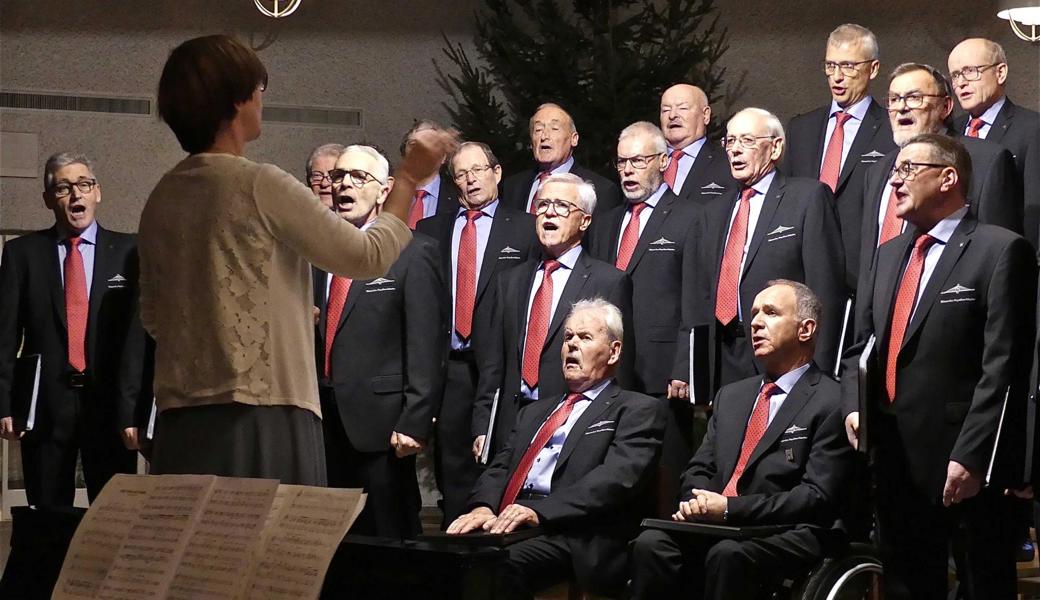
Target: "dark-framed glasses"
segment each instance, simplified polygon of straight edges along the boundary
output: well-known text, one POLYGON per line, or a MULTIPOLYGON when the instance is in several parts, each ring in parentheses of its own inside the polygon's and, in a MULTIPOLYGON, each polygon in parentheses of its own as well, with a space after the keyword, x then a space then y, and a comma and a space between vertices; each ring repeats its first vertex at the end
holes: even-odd
POLYGON ((649 155, 640 155, 629 157, 617 157, 615 161, 615 165, 618 171, 623 171, 629 162, 633 168, 639 170, 645 169, 653 158, 661 156, 661 154, 653 154, 649 155))
POLYGON ((320 171, 314 171, 309 174, 308 179, 311 184, 316 185, 322 185, 327 179, 330 183, 333 183, 331 173, 328 173, 320 171))
POLYGON ((380 182, 380 180, 371 174, 363 170, 357 169, 352 170, 334 169, 329 171, 330 180, 333 185, 341 185, 347 178, 354 187, 360 187, 372 181, 380 182))
POLYGON ((467 170, 455 171, 453 178, 456 183, 461 183, 467 180, 471 173, 476 178, 478 178, 493 168, 491 165, 476 165, 467 170))
POLYGON ((543 199, 538 201, 535 207, 535 211, 536 215, 546 214, 551 206, 559 217, 568 217, 572 211, 578 211, 584 213, 583 209, 572 203, 564 200, 552 199, 543 199))
POLYGON ((855 76, 858 72, 858 66, 862 64, 874 62, 875 58, 859 61, 843 61, 841 62, 827 61, 822 62, 824 73, 829 76, 833 75, 837 69, 844 75, 850 77, 855 76))
POLYGON ((894 177, 898 176, 902 181, 913 181, 923 168, 945 168, 951 166, 946 164, 915 162, 908 160, 894 166, 891 171, 890 177, 894 177))
POLYGON ((74 187, 82 194, 86 194, 91 192, 97 184, 97 179, 83 179, 72 183, 68 182, 61 182, 54 185, 51 189, 53 196, 57 198, 67 197, 71 194, 74 187))
POLYGON ((777 136, 769 135, 760 136, 744 135, 739 136, 728 136, 719 141, 725 150, 730 150, 735 144, 739 144, 743 149, 754 149, 758 144, 758 140, 765 139, 775 140, 777 136))
POLYGON ((941 94, 924 94, 917 92, 901 96, 897 95, 889 95, 886 99, 886 104, 889 110, 896 110, 899 104, 903 103, 907 109, 913 110, 921 108, 924 104, 926 98, 944 98, 948 96, 941 94))
POLYGON ((952 82, 956 82, 959 78, 963 78, 966 81, 976 81, 981 79, 982 72, 989 68, 999 65, 1000 63, 992 63, 992 64, 972 66, 967 66, 963 67, 959 70, 950 72, 950 78, 952 82))

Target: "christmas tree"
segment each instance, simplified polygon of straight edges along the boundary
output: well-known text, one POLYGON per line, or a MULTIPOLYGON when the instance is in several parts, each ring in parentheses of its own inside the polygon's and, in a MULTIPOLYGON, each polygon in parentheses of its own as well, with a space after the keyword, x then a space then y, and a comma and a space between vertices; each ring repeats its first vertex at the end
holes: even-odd
MULTIPOLYGON (((575 153, 577 161, 610 177, 617 176, 611 166, 615 154, 617 135, 624 126, 641 119, 657 123, 659 95, 674 83, 687 82, 701 87, 713 103, 721 97, 725 69, 717 64, 727 48, 727 31, 719 26, 713 0, 574 0, 568 3, 549 0, 484 0, 485 9, 476 15, 475 47, 485 66, 475 65, 461 46, 445 40, 444 54, 458 71, 453 73, 435 63, 441 84, 452 96, 454 103, 444 105, 465 139, 484 141, 494 149, 508 173, 531 165, 528 120, 542 102, 557 102, 573 116, 581 138, 575 153)), ((731 88, 726 95, 740 94, 731 88)))

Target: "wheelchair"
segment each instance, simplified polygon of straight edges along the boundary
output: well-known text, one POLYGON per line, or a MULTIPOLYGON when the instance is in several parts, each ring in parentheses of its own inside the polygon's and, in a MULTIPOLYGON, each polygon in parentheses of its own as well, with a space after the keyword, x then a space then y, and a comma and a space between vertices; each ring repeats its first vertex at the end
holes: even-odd
POLYGON ((881 580, 883 569, 874 547, 868 544, 853 542, 843 551, 827 557, 803 577, 785 582, 784 589, 773 593, 772 598, 776 600, 873 600, 881 597, 881 580))

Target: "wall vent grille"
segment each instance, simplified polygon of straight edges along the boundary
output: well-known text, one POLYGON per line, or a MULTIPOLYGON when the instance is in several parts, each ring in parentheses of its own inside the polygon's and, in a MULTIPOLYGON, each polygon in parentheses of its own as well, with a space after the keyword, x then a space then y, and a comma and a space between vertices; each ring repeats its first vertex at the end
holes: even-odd
POLYGON ((309 106, 265 104, 263 110, 263 121, 275 123, 287 123, 331 127, 358 129, 362 128, 362 111, 358 109, 345 109, 309 106))
POLYGON ((122 114, 140 116, 148 116, 152 114, 152 99, 139 97, 113 97, 30 92, 0 91, 0 108, 28 110, 122 114))

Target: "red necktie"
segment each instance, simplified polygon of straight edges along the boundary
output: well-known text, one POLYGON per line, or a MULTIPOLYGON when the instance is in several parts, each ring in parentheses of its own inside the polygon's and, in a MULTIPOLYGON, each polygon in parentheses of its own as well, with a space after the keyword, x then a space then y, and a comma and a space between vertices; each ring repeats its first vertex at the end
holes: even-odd
POLYGON ((917 238, 908 264, 900 282, 893 309, 890 325, 885 375, 885 384, 889 402, 894 402, 896 391, 896 371, 899 352, 903 342, 905 333, 917 298, 917 294, 928 248, 938 240, 928 235, 922 235, 917 238))
POLYGON ((330 284, 328 298, 326 314, 325 343, 325 351, 324 374, 326 378, 330 376, 330 359, 333 342, 352 281, 351 279, 334 275, 330 284))
POLYGON ((630 211, 630 218, 622 235, 615 264, 616 268, 622 271, 626 271, 639 238, 640 214, 648 205, 644 202, 639 202, 629 205, 630 211))
POLYGON ((567 395, 563 404, 552 413, 538 431, 522 456, 505 489, 499 508, 499 513, 515 501, 532 467, 539 452, 543 449, 557 429, 565 424, 573 409, 575 403, 583 399, 583 394, 572 393, 567 395))
POLYGON ((86 358, 85 335, 88 316, 88 304, 86 280, 83 259, 79 249, 82 238, 75 236, 68 239, 69 247, 63 267, 68 341, 68 362, 76 371, 83 372, 86 368, 86 358))
POLYGON ((533 194, 531 196, 529 203, 529 213, 536 216, 536 206, 537 190, 550 176, 552 172, 546 171, 540 171, 537 177, 538 183, 533 194))
POLYGON ((890 192, 878 244, 879 246, 896 237, 902 232, 903 219, 896 215, 896 205, 897 199, 894 186, 890 192))
POLYGON ((985 124, 985 121, 980 118, 972 118, 969 123, 969 129, 967 133, 967 137, 980 138, 979 132, 985 124))
POLYGON ((418 221, 422 219, 424 215, 424 200, 428 193, 427 191, 421 189, 417 189, 409 213, 407 222, 410 229, 414 230, 418 221))
POLYGON ((664 173, 664 180, 673 193, 678 193, 675 187, 675 183, 677 175, 680 159, 683 155, 683 150, 677 149, 672 152, 670 161, 664 173))
POLYGON ((768 426, 769 400, 771 396, 781 391, 778 385, 772 382, 768 382, 763 387, 759 394, 747 425, 738 461, 734 471, 723 491, 723 495, 730 497, 738 496, 737 489, 737 484, 747 465, 748 460, 764 434, 768 426))
POLYGON ((539 376, 539 360, 546 337, 551 314, 553 291, 552 273, 562 265, 556 260, 545 260, 544 264, 542 281, 533 299, 529 317, 522 364, 522 378, 532 390, 537 387, 539 376))
POLYGON ((472 322, 476 291, 476 265, 477 239, 475 221, 484 214, 479 210, 466 210, 464 214, 467 220, 461 233, 459 244, 455 296, 455 330, 463 340, 469 340, 472 330, 472 322))
POLYGON ((820 173, 820 181, 829 186, 833 192, 836 188, 841 169, 841 162, 844 140, 844 132, 843 125, 852 115, 839 110, 835 115, 836 123, 826 149, 820 173))
POLYGON ((740 269, 747 237, 750 211, 750 200, 756 192, 750 187, 743 190, 740 197, 738 209, 732 222, 721 266, 717 290, 715 314, 719 322, 725 325, 737 317, 738 313, 740 269))

